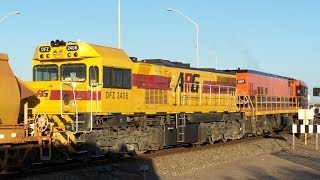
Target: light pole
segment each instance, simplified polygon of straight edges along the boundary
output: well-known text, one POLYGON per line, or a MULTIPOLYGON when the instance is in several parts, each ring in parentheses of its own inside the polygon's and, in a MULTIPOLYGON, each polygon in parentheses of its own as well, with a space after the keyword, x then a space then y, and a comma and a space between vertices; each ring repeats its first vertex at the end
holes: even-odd
POLYGON ((215 68, 217 71, 218 67, 218 56, 217 51, 214 51, 215 55, 215 68))
POLYGON ((121 11, 120 6, 120 0, 118 0, 118 47, 120 50, 121 46, 121 39, 120 35, 121 37, 120 33, 121 29, 120 22, 121 18, 120 20, 120 9, 121 11))
POLYGON ((199 35, 198 37, 199 33, 199 28, 197 23, 188 17, 180 11, 176 9, 167 9, 167 11, 174 11, 181 15, 188 20, 193 24, 195 25, 196 29, 196 66, 198 69, 199 65, 199 35))
POLYGON ((18 15, 21 13, 17 11, 18 12, 13 12, 8 14, 2 18, 0 19, 0 23, 9 17, 9 16, 14 15, 18 15))

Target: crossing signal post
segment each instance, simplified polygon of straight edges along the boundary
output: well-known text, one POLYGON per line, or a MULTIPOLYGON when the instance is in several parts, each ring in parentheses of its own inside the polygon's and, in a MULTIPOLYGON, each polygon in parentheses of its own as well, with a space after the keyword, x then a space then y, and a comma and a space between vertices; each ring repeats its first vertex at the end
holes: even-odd
MULTIPOLYGON (((299 109, 298 112, 298 118, 299 120, 303 120, 303 125, 309 125, 309 120, 313 121, 314 117, 314 110, 312 109, 299 109)), ((305 145, 307 145, 307 137, 308 133, 307 132, 303 133, 305 134, 305 145)))
POLYGON ((292 130, 293 150, 295 150, 295 134, 298 133, 302 134, 303 133, 307 134, 309 133, 316 134, 316 150, 318 150, 318 134, 320 134, 320 125, 315 124, 315 125, 295 124, 292 125, 292 130))
MULTIPOLYGON (((313 96, 320 96, 320 88, 313 88, 313 96)), ((316 135, 316 150, 318 150, 318 132, 316 135)))

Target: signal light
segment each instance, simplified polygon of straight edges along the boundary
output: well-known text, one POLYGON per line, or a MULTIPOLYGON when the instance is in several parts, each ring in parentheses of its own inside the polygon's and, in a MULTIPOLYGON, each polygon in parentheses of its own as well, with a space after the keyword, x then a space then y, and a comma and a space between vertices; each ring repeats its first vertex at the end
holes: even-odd
POLYGON ((54 51, 53 55, 56 56, 57 55, 57 51, 54 51))
POLYGON ((320 96, 320 88, 315 87, 314 89, 313 87, 313 96, 320 96))
POLYGON ((74 57, 77 57, 78 55, 78 53, 76 51, 74 54, 74 57))
POLYGON ((40 56, 41 60, 44 56, 42 53, 40 56))
POLYGON ((48 54, 47 53, 46 58, 50 58, 50 54, 48 54))
POLYGON ((70 57, 71 57, 71 53, 68 53, 67 56, 70 57))

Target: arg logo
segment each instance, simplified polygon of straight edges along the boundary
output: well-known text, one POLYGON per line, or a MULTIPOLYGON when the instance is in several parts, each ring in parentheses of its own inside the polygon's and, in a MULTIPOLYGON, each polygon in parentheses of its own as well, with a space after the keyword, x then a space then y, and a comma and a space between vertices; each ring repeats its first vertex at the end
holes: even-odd
POLYGON ((200 74, 196 74, 186 73, 180 72, 179 78, 175 87, 174 93, 175 91, 176 93, 179 86, 180 88, 180 92, 184 92, 189 91, 194 93, 198 93, 199 91, 199 81, 196 80, 199 78, 200 78, 200 74))

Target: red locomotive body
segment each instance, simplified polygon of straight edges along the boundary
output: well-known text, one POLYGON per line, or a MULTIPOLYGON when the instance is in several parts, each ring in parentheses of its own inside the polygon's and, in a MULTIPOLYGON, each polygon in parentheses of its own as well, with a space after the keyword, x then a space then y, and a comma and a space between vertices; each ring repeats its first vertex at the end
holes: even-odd
POLYGON ((250 96, 254 96, 258 94, 262 95, 266 95, 274 97, 288 97, 293 96, 292 84, 294 84, 295 80, 288 78, 276 75, 261 72, 249 70, 242 70, 238 71, 236 76, 237 80, 237 88, 245 92, 249 93, 250 96))
POLYGON ((260 111, 268 111, 292 109, 303 108, 307 108, 307 91, 308 89, 305 83, 302 81, 286 77, 257 71, 249 70, 236 70, 237 87, 238 93, 249 96, 252 102, 253 107, 260 111))

